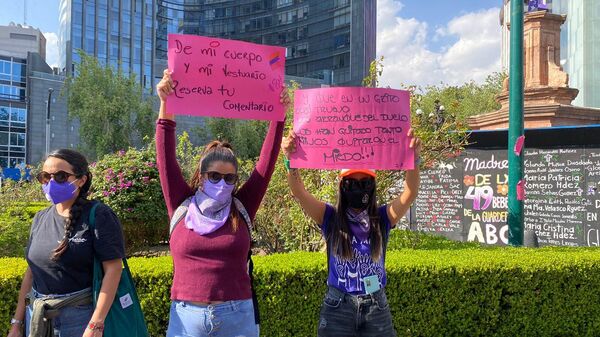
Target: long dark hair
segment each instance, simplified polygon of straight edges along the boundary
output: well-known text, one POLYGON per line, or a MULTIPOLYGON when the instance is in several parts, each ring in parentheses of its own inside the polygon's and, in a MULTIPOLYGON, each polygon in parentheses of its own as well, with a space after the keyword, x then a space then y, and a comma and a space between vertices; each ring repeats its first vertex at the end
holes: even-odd
POLYGON ((79 193, 74 203, 71 207, 69 212, 69 216, 65 221, 64 227, 65 231, 64 237, 59 244, 53 251, 51 258, 55 262, 65 253, 69 246, 68 244, 73 227, 79 219, 83 211, 85 204, 90 201, 87 199, 92 182, 92 175, 89 170, 89 165, 87 159, 80 153, 76 151, 68 149, 60 149, 54 151, 48 155, 48 158, 52 157, 63 160, 70 164, 76 178, 79 179, 86 176, 87 180, 83 186, 79 188, 79 193))
MULTIPOLYGON (((206 145, 199 164, 189 183, 190 188, 195 191, 203 186, 203 181, 202 174, 207 171, 210 164, 216 161, 221 161, 231 163, 234 167, 237 174, 238 170, 238 162, 231 145, 227 142, 223 142, 215 140, 206 145)), ((233 202, 229 216, 232 222, 233 231, 236 231, 241 217, 234 203, 233 202)))
MULTIPOLYGON (((327 240, 328 249, 339 258, 350 261, 353 257, 353 252, 351 244, 352 236, 348 223, 346 212, 349 209, 348 202, 342 192, 342 180, 340 180, 338 191, 338 196, 336 208, 336 213, 332 222, 329 227, 326 240, 327 240)), ((369 197, 369 203, 367 207, 367 212, 370 219, 370 226, 369 234, 371 250, 371 257, 374 261, 378 261, 382 257, 383 243, 383 238, 381 230, 379 213, 375 194, 376 188, 376 180, 375 185, 369 197)))

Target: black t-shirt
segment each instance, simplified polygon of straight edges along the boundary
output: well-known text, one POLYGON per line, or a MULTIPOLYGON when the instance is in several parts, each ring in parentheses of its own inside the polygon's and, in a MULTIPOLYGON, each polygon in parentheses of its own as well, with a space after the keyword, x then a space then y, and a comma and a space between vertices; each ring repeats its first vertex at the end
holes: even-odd
POLYGON ((65 294, 91 287, 93 274, 93 257, 97 256, 100 261, 105 261, 125 257, 124 241, 121 225, 116 215, 108 206, 101 204, 95 209, 96 219, 94 235, 89 229, 89 214, 93 204, 90 202, 84 205, 84 209, 77 222, 72 229, 68 248, 56 263, 50 259, 54 251, 64 236, 64 225, 66 218, 59 215, 54 205, 39 212, 34 217, 29 240, 25 255, 33 276, 33 288, 43 294, 65 294))

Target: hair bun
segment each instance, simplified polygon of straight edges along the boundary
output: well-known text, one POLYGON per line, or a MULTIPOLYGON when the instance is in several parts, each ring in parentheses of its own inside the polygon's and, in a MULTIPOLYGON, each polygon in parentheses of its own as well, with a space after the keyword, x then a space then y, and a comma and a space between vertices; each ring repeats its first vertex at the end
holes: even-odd
POLYGON ((217 150, 221 148, 225 148, 229 150, 233 153, 233 149, 230 143, 217 140, 214 140, 207 144, 204 150, 204 155, 217 150))

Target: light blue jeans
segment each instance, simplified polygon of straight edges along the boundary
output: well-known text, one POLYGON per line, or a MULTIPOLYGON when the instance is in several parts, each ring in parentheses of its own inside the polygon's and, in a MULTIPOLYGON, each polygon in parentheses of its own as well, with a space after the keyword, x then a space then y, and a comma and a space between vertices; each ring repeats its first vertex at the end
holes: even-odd
POLYGON ((259 337, 258 325, 255 324, 252 299, 244 300, 232 301, 211 305, 200 306, 181 301, 173 301, 171 306, 169 323, 167 333, 167 337, 259 337))
MULTIPOLYGON (((54 331, 54 336, 59 337, 81 337, 83 334, 92 316, 94 309, 93 302, 88 305, 66 307, 60 310, 58 316, 52 320, 54 331)), ((90 292, 89 288, 74 293, 61 295, 48 295, 40 294, 32 288, 31 296, 34 298, 48 297, 46 298, 61 298, 84 292, 90 292)), ((26 330, 25 336, 29 336, 29 325, 32 313, 32 306, 31 304, 26 307, 25 332, 26 330)))

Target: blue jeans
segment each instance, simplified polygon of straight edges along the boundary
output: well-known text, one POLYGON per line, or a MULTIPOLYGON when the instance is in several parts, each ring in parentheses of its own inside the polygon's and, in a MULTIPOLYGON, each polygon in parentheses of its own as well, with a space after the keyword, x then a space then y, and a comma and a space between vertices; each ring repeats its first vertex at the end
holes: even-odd
POLYGON ((255 323, 252 299, 247 300, 242 300, 232 301, 211 305, 198 306, 185 301, 173 301, 171 306, 169 323, 166 337, 259 337, 258 327, 255 323))
MULTIPOLYGON (((53 319, 54 336, 59 337, 81 337, 83 334, 91 318, 94 311, 93 302, 87 305, 77 306, 70 306, 59 310, 58 316, 53 319)), ((30 296, 33 298, 39 298, 43 297, 54 298, 60 298, 65 297, 82 292, 89 291, 91 289, 86 289, 74 293, 61 295, 45 295, 39 293, 33 289, 30 296)), ((26 309, 25 330, 26 331, 25 336, 29 336, 29 324, 33 310, 32 305, 28 305, 26 309)))
POLYGON ((370 295, 360 295, 358 296, 347 294, 333 287, 329 287, 321 308, 318 330, 318 337, 350 337, 354 336, 359 337, 396 337, 396 332, 393 326, 391 313, 384 288, 370 295))

